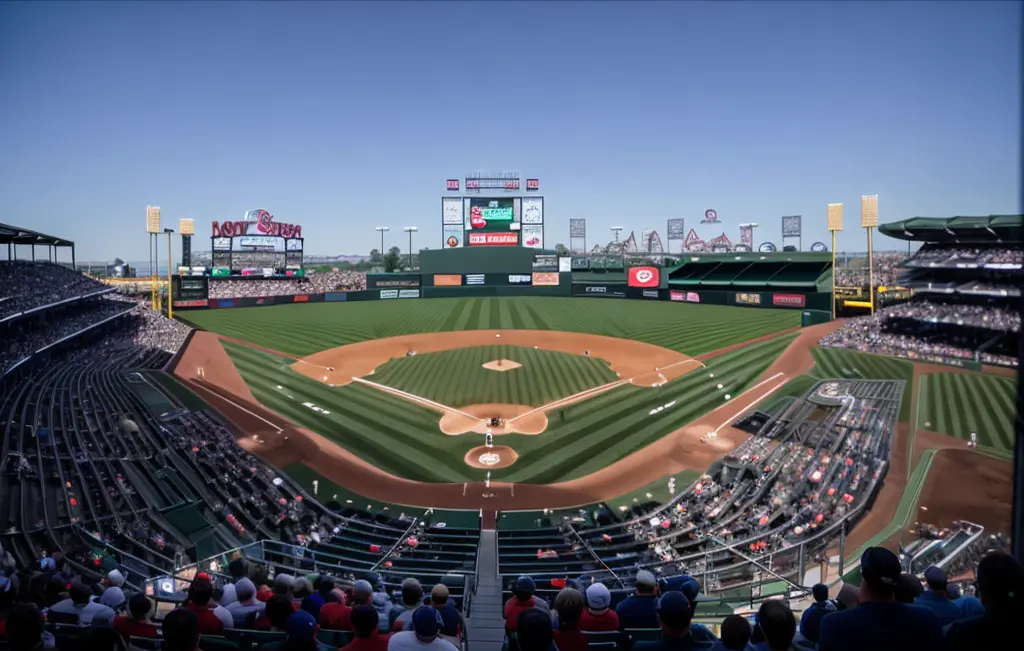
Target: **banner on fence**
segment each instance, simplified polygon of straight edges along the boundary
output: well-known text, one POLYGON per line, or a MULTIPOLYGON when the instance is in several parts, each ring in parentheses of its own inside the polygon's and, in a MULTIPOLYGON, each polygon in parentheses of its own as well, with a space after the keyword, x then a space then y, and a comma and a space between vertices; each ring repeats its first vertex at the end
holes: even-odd
POLYGON ((462 282, 462 276, 459 274, 438 274, 433 276, 433 282, 434 286, 461 286, 462 282))
POLYGON ((343 302, 347 301, 347 292, 329 292, 325 294, 325 302, 343 302))
POLYGON ((465 285, 484 285, 486 280, 485 274, 465 274, 465 285))
POLYGON ((532 274, 532 285, 537 286, 559 286, 559 274, 556 272, 541 272, 532 274))
POLYGON ((572 294, 575 296, 624 298, 626 298, 626 293, 623 286, 613 287, 602 285, 577 285, 572 285, 572 294))
POLYGON ((628 272, 628 286, 632 287, 649 288, 655 288, 659 286, 660 282, 659 268, 643 266, 645 267, 631 267, 628 272))
POLYGON ((773 294, 773 305, 778 306, 803 308, 806 303, 806 296, 801 294, 773 294))
POLYGON ((644 289, 642 292, 642 297, 646 299, 659 299, 659 294, 658 290, 653 290, 644 289))
POLYGON ((385 299, 393 299, 398 298, 399 290, 380 290, 380 299, 384 300, 385 299))
POLYGON ((688 292, 674 290, 670 291, 670 301, 700 303, 700 295, 696 292, 688 292))
POLYGON ((736 293, 735 298, 735 302, 739 304, 756 305, 761 305, 761 297, 759 293, 736 293))
POLYGON ((413 289, 411 290, 399 290, 398 297, 401 298, 420 298, 420 289, 413 289))
POLYGON ((508 277, 508 283, 511 285, 528 285, 532 284, 532 275, 528 274, 510 274, 508 277))

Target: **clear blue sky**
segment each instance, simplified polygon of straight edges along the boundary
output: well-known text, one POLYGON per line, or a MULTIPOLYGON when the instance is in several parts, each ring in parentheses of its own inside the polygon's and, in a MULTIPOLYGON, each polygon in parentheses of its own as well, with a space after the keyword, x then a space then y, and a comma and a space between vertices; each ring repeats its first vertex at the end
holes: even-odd
MULTIPOLYGON (((281 221, 302 224, 310 253, 366 253, 378 241, 373 225, 391 225, 390 242, 407 248, 401 226, 419 226, 418 246, 440 247, 440 200, 446 179, 473 170, 517 170, 542 182, 549 245, 566 241, 569 217, 587 218, 591 244, 609 239, 609 226, 664 231, 667 218, 682 217, 705 237, 719 234, 697 224, 706 208, 716 209, 734 240, 739 222, 759 221, 758 240, 780 240, 780 215, 803 214, 806 246, 825 237, 826 203, 844 202, 846 212, 839 250, 865 250, 858 209, 861 194, 878 194, 882 222, 910 217, 1019 212, 1021 3, 976 2, 616 3, 410 3, 4 3, 0 9, 0 220, 75 239, 80 259, 146 259, 145 206, 161 205, 165 224, 192 216, 204 250, 211 220, 240 219, 246 209, 267 208, 281 221)), ((900 242, 878 238, 878 248, 899 248, 900 242)))

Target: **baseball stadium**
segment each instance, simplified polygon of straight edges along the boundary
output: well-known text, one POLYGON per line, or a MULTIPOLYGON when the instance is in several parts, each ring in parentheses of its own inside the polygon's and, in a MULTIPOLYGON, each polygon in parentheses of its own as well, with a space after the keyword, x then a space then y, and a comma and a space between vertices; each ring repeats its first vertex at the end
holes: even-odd
MULTIPOLYGON (((355 600, 388 597, 397 613, 420 604, 429 583, 458 614, 454 643, 496 649, 508 640, 502 605, 509 598, 552 602, 569 585, 608 608, 651 590, 682 590, 691 602, 695 635, 722 636, 722 617, 751 614, 767 600, 784 597, 796 613, 820 601, 819 584, 833 597, 858 584, 869 549, 890 549, 907 575, 969 585, 979 557, 1011 544, 1022 237, 1021 216, 915 218, 878 226, 880 232, 921 245, 884 268, 890 293, 876 283, 872 251, 861 269, 838 265, 834 249, 817 242, 810 252, 753 241, 752 225, 742 225, 734 246, 713 209, 685 237, 683 219, 668 220, 666 247, 655 230, 587 248, 586 221, 573 219, 565 236, 547 231, 539 180, 505 175, 448 180, 442 202, 442 246, 365 273, 306 264, 302 225, 278 222, 268 210, 249 210, 240 221, 212 222, 208 260, 193 252, 194 223, 181 223, 180 260, 168 277, 100 278, 75 269, 73 242, 17 227, 0 225, 0 244, 46 246, 48 260, 0 262, 12 295, 0 301, 0 326, 16 344, 3 356, 4 466, 0 487, 5 516, 1 548, 13 567, 31 565, 41 549, 51 550, 42 567, 148 595, 164 608, 230 587, 243 605, 259 589, 302 600, 297 576, 315 576, 317 590, 355 600), (55 261, 69 247, 72 264, 55 261)), ((284 638, 227 608, 234 618, 202 637, 208 648, 247 650, 284 638)), ((329 646, 348 643, 353 630, 323 614, 317 639, 329 646)), ((53 621, 66 642, 83 622, 76 610, 53 621)), ((657 625, 637 624, 621 632, 634 642, 657 636, 657 625)), ((877 197, 865 196, 861 208, 862 226, 877 225, 877 197)), ((782 217, 784 237, 800 238, 801 217, 782 217)), ((160 238, 160 209, 147 208, 147 231, 160 238)), ((842 205, 827 209, 829 231, 842 230, 842 205)), ((586 632, 591 646, 620 644, 596 631, 586 632)))

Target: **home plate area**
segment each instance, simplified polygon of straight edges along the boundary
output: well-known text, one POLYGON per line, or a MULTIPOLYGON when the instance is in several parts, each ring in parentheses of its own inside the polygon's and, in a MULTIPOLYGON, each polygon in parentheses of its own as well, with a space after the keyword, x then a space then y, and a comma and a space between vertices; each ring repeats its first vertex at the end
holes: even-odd
POLYGON ((515 361, 504 359, 499 360, 493 360, 482 365, 485 369, 502 372, 512 370, 521 367, 522 365, 515 361))

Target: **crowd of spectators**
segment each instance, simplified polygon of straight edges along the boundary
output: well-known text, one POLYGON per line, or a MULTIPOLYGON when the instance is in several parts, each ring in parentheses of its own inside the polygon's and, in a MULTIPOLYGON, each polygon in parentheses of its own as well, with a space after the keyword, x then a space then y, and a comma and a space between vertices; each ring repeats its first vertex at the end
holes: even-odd
POLYGON ((211 279, 209 286, 209 298, 221 298, 262 297, 326 293, 336 291, 358 291, 366 288, 366 274, 359 272, 334 270, 327 272, 310 272, 305 278, 285 279, 274 279, 252 278, 211 279))
POLYGON ((966 265, 984 266, 989 265, 1015 265, 1019 268, 1024 262, 1024 251, 1019 249, 999 248, 976 248, 956 246, 957 247, 924 247, 904 263, 909 267, 921 266, 942 267, 954 267, 966 265))
POLYGON ((1010 332, 1019 332, 1021 327, 1021 318, 1019 310, 995 305, 976 305, 960 303, 942 303, 919 299, 886 307, 876 311, 876 316, 881 315, 882 320, 896 318, 911 319, 944 324, 974 326, 980 328, 1010 332))
POLYGON ((105 285, 65 266, 46 262, 0 261, 0 320, 25 311, 49 305, 72 298, 111 289, 105 285))
MULTIPOLYGON (((901 267, 907 260, 909 254, 902 252, 875 252, 873 256, 873 270, 871 278, 875 287, 897 285, 901 267)), ((835 273, 835 282, 838 287, 868 287, 869 277, 866 258, 856 258, 859 265, 837 266, 835 273)), ((842 261, 840 256, 837 260, 837 265, 842 261)))

